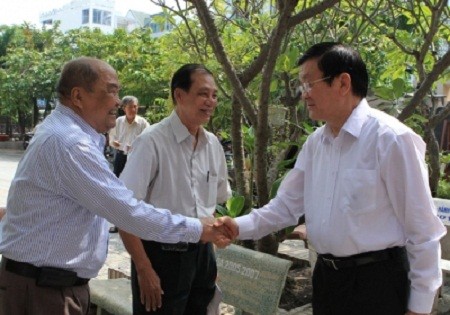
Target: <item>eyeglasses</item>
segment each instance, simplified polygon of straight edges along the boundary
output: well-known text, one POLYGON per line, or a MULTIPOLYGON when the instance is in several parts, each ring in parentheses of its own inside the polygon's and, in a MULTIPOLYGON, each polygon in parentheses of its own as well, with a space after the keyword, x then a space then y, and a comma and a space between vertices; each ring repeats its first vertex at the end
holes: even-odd
POLYGON ((299 89, 302 94, 305 94, 310 92, 314 84, 331 78, 331 76, 328 76, 317 80, 315 80, 311 82, 304 82, 300 84, 299 89))

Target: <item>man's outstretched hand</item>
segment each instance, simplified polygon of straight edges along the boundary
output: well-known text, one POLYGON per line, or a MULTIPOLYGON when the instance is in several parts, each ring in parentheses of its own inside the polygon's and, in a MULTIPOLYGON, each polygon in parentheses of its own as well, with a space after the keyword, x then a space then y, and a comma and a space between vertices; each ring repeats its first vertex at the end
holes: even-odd
POLYGON ((200 240, 204 242, 213 242, 218 248, 223 248, 231 244, 232 241, 236 238, 238 234, 237 225, 232 219, 227 217, 229 220, 222 218, 218 219, 210 218, 204 218, 200 219, 203 226, 203 231, 200 240))
POLYGON ((214 224, 216 226, 224 226, 229 236, 230 235, 234 240, 239 234, 239 228, 235 220, 232 218, 228 216, 224 216, 217 219, 216 220, 214 224))

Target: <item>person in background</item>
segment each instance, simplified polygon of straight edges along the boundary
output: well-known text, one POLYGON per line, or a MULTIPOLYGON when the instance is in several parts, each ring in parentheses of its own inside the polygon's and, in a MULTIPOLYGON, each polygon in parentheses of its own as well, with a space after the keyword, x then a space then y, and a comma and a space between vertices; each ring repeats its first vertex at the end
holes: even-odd
POLYGON ((4 315, 15 314, 33 315, 46 314, 84 315, 88 313, 90 300, 88 282, 90 278, 96 277, 106 258, 108 246, 108 220, 121 228, 142 238, 166 243, 212 241, 222 247, 228 245, 232 236, 226 234, 224 227, 217 228, 212 226, 212 220, 172 215, 169 210, 159 209, 135 199, 132 194, 112 172, 103 154, 105 138, 102 134, 115 126, 120 87, 116 72, 107 62, 92 58, 82 57, 68 62, 64 66, 56 88, 60 103, 40 126, 19 164, 9 190, 6 215, 3 219, 3 231, 0 249, 2 256, 0 272, 0 313, 4 315))
MULTIPOLYGON (((116 176, 119 177, 127 161, 127 155, 131 152, 133 143, 136 138, 149 124, 145 118, 137 115, 138 109, 138 99, 133 96, 126 96, 122 98, 121 105, 125 115, 121 116, 116 119, 116 125, 109 132, 109 144, 115 149, 115 153, 113 167, 113 171, 116 176)), ((116 226, 112 226, 109 230, 110 233, 117 233, 118 230, 116 226)))
MULTIPOLYGON (((127 164, 120 177, 126 186, 134 192, 134 197, 159 207, 172 209, 176 212, 190 217, 213 218, 216 204, 225 202, 232 194, 227 178, 227 171, 224 151, 217 137, 201 127, 210 120, 217 105, 217 89, 213 75, 207 68, 200 64, 186 64, 176 71, 171 81, 171 94, 175 108, 169 117, 145 130, 136 140, 127 164)), ((214 295, 217 270, 212 244, 200 242, 171 244, 159 241, 145 240, 126 231, 119 230, 120 234, 132 260, 133 314, 165 314, 206 315, 207 307, 214 295)))
POLYGON ((378 315, 429 314, 442 279, 440 267, 440 240, 446 231, 438 216, 430 191, 425 155, 426 147, 420 136, 393 117, 369 107, 366 98, 369 80, 365 63, 354 49, 339 43, 320 43, 309 48, 299 61, 300 71, 300 90, 311 119, 325 121, 324 125, 311 134, 304 144, 294 167, 284 179, 275 198, 263 207, 237 219, 223 218, 222 222, 234 223, 234 233, 239 233, 239 239, 258 239, 271 232, 296 224, 299 217, 305 214, 309 242, 313 245, 318 254, 313 274, 313 314, 318 315, 378 315))

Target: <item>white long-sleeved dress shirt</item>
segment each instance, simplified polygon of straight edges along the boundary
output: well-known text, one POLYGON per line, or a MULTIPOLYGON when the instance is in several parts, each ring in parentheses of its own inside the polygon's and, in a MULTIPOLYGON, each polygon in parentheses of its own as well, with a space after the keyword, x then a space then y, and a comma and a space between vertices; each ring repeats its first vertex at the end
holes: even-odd
POLYGON ((112 146, 113 141, 117 141, 121 144, 117 149, 125 152, 127 155, 129 150, 137 136, 142 133, 142 131, 150 125, 145 118, 137 115, 131 124, 127 122, 126 115, 116 118, 116 126, 109 131, 109 142, 112 146))
POLYGON ((76 271, 79 277, 88 278, 96 277, 106 258, 108 237, 108 223, 104 218, 123 229, 144 239, 174 243, 179 241, 198 242, 203 228, 199 220, 178 215, 171 216, 169 210, 157 209, 132 197, 133 193, 110 171, 108 163, 103 155, 105 137, 98 133, 67 106, 58 105, 40 126, 19 164, 10 188, 7 203, 7 213, 4 224, 0 252, 7 258, 40 266, 56 267, 76 271))
POLYGON ((229 185, 224 151, 216 136, 202 128, 199 129, 198 141, 194 150, 195 138, 182 123, 174 110, 170 116, 146 129, 135 141, 133 150, 129 156, 127 163, 120 177, 127 187, 133 191, 135 198, 151 203, 155 206, 172 209, 177 213, 192 217, 212 217, 214 213, 216 204, 225 202, 231 195, 231 190, 229 185))
POLYGON ((277 196, 265 206, 237 219, 241 239, 258 239, 270 232, 295 224, 299 216, 305 214, 309 241, 320 254, 329 253, 340 257, 397 246, 406 246, 410 267, 411 288, 409 306, 414 312, 427 313, 431 310, 435 293, 442 280, 440 265, 440 239, 445 233, 445 229, 438 217, 429 188, 427 165, 424 159, 426 147, 422 139, 409 128, 393 117, 369 107, 367 101, 363 99, 345 123, 337 137, 333 137, 327 125, 316 130, 307 140, 298 156, 295 166, 287 175, 280 186, 277 196))

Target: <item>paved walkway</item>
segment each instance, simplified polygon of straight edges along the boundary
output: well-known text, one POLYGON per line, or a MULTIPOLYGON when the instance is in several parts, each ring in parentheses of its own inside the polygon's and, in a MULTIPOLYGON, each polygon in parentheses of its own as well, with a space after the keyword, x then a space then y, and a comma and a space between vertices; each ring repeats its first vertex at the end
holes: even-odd
POLYGON ((6 205, 7 195, 9 189, 10 183, 14 175, 17 168, 18 161, 19 161, 24 151, 12 150, 0 150, 0 207, 6 205))

